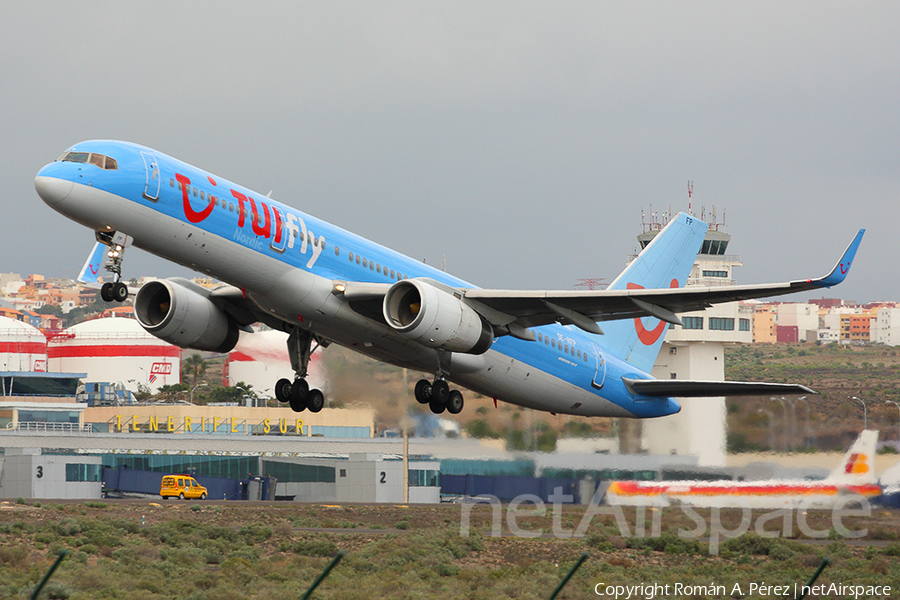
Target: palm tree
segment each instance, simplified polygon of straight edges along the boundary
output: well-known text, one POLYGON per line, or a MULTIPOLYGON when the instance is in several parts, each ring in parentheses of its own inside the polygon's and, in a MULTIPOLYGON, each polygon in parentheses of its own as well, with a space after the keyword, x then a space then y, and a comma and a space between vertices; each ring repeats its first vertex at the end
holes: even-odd
POLYGON ((195 353, 182 361, 182 372, 183 376, 190 375, 192 378, 192 387, 196 387, 198 378, 204 375, 207 368, 207 364, 200 354, 195 353))

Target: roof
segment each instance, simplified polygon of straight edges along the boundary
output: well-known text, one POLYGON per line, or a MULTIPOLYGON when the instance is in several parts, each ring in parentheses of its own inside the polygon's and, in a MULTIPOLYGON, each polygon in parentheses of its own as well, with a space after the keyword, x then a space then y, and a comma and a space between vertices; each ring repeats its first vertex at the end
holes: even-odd
POLYGON ((0 336, 3 333, 14 333, 17 335, 38 336, 43 337, 43 335, 39 329, 27 323, 14 319, 3 316, 0 316, 0 336))
POLYGON ((136 320, 129 318, 118 318, 108 317, 85 321, 77 324, 67 329, 67 332, 76 334, 76 338, 83 334, 87 334, 92 337, 97 334, 130 334, 130 337, 144 337, 150 339, 158 339, 145 331, 136 320))

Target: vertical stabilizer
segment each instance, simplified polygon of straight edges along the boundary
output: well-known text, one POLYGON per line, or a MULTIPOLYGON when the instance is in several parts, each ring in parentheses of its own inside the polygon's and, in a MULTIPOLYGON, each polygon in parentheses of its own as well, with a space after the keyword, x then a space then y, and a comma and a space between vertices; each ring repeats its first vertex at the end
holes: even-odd
POLYGON ((844 457, 840 464, 832 472, 828 477, 828 481, 834 483, 852 484, 856 485, 877 482, 877 477, 874 470, 876 447, 878 435, 878 430, 864 430, 856 440, 844 457))
POLYGON ((97 241, 84 264, 77 279, 80 282, 88 284, 94 284, 98 283, 99 275, 105 256, 106 246, 97 241))
MULTIPOLYGON (((667 288, 684 286, 695 262, 708 228, 707 223, 684 213, 679 213, 643 250, 638 256, 616 279, 607 289, 613 290, 667 288)), ((602 340, 607 349, 641 370, 650 373, 662 344, 668 324, 653 317, 639 318, 604 322, 602 326, 605 333, 602 340)))

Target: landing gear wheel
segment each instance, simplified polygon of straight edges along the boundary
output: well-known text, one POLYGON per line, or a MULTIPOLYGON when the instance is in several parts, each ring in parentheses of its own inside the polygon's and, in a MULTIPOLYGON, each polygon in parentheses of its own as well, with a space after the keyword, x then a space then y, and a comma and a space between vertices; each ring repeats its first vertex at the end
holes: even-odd
POLYGON ((306 407, 305 401, 301 399, 297 399, 292 395, 289 401, 290 407, 293 411, 298 413, 304 411, 306 407))
POLYGON ((442 406, 446 405, 450 392, 449 386, 445 380, 436 380, 431 387, 431 402, 436 402, 442 406))
POLYGON ((304 379, 295 379, 291 387, 290 399, 292 403, 295 400, 302 402, 305 401, 310 389, 308 382, 304 379))
POLYGON ((275 395, 277 400, 282 403, 290 401, 293 385, 291 381, 285 378, 283 378, 278 380, 275 386, 275 395))
POLYGON ((126 284, 120 282, 116 282, 112 287, 111 294, 113 299, 117 302, 123 302, 127 300, 129 293, 126 284))
POLYGON ((432 413, 436 414, 440 414, 444 412, 446 408, 445 404, 438 403, 436 399, 429 400, 429 407, 432 413))
POLYGON ((424 379, 423 379, 416 382, 414 393, 415 399, 421 404, 428 404, 432 395, 432 383, 424 379))
POLYGON ((305 403, 308 409, 313 413, 318 413, 324 406, 324 395, 319 389, 311 389, 308 394, 305 403))
POLYGON ((458 414, 462 411, 464 404, 464 399, 462 393, 457 390, 451 390, 449 394, 446 404, 447 411, 451 414, 458 414))
POLYGON ((102 285, 100 291, 101 299, 105 302, 113 302, 113 297, 112 293, 113 283, 107 282, 102 285))

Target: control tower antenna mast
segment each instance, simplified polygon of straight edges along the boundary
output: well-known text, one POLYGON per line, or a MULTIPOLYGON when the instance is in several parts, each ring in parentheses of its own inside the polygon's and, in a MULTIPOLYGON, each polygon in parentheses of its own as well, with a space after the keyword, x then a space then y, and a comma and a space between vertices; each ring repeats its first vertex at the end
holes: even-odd
POLYGON ((689 180, 688 183, 688 195, 689 199, 688 214, 692 216, 693 216, 692 207, 692 200, 693 182, 689 180))

